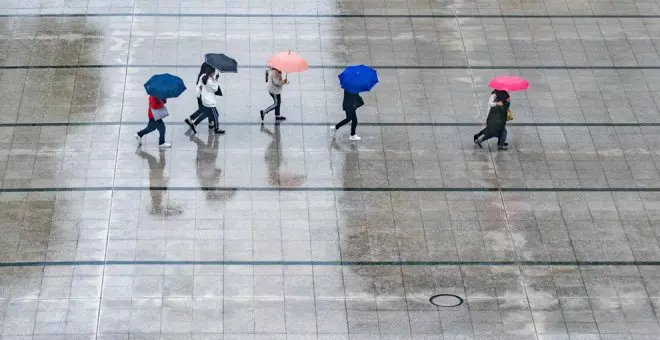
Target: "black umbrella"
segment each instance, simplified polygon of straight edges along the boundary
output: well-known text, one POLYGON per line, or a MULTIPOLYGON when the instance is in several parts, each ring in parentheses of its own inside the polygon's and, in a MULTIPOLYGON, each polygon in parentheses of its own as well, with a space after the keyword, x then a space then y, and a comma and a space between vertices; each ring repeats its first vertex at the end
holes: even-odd
POLYGON ((223 54, 210 53, 205 55, 205 62, 209 64, 218 70, 222 72, 231 73, 236 73, 238 68, 237 61, 223 54))

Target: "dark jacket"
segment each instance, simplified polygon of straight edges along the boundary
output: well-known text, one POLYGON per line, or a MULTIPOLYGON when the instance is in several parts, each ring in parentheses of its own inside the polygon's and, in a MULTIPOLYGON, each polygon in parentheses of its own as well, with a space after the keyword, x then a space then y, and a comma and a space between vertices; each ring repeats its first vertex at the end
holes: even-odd
POLYGON ((350 111, 355 110, 365 104, 364 103, 364 102, 360 95, 358 94, 351 93, 347 91, 344 91, 343 104, 343 110, 346 111, 350 111))
MULTIPOLYGON (((215 68, 209 64, 205 62, 201 65, 200 71, 195 81, 196 84, 197 82, 202 75, 212 71, 215 71, 215 68)), ((215 93, 215 95, 220 96, 222 96, 223 95, 221 90, 219 86, 218 89, 215 93)))
POLYGON ((486 120, 486 127, 484 130, 485 135, 493 137, 497 137, 500 136, 506 124, 507 112, 509 106, 505 104, 506 105, 492 107, 490 110, 486 120))

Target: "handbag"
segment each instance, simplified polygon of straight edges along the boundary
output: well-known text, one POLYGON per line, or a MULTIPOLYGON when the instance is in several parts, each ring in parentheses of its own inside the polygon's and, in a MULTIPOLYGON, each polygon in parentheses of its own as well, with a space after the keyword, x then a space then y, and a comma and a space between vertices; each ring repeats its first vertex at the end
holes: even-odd
POLYGON ((509 121, 513 120, 514 119, 514 115, 511 109, 508 109, 507 111, 507 115, 506 120, 509 121))
POLYGON ((359 108, 364 105, 364 103, 363 99, 359 96, 358 95, 355 105, 356 110, 358 108, 359 108))
POLYGON ((160 109, 151 109, 154 120, 157 121, 169 116, 169 113, 166 106, 164 106, 160 109))

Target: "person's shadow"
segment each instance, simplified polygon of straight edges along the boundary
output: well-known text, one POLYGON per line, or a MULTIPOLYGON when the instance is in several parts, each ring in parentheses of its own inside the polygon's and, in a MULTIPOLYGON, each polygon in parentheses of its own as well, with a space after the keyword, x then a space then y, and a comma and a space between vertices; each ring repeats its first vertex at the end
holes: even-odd
POLYGON ((216 163, 219 150, 219 135, 210 133, 205 144, 196 134, 190 136, 190 140, 194 142, 197 146, 196 159, 196 174, 201 187, 205 194, 207 200, 225 200, 229 199, 235 195, 235 191, 220 191, 212 189, 217 186, 222 176, 222 170, 216 167, 216 163))
POLYGON ((163 205, 163 196, 168 182, 168 178, 164 174, 166 163, 165 153, 163 150, 159 151, 159 155, 158 159, 149 153, 142 150, 143 149, 137 149, 136 154, 143 159, 147 160, 149 168, 149 174, 150 192, 152 204, 150 211, 151 215, 159 215, 170 216, 182 214, 182 209, 175 207, 171 207, 167 204, 163 205))
POLYGON ((265 160, 268 170, 269 184, 276 187, 297 187, 302 185, 305 180, 305 176, 301 175, 281 174, 280 168, 284 163, 281 146, 281 139, 280 124, 275 122, 274 131, 271 131, 262 124, 261 125, 260 131, 271 137, 271 141, 265 151, 265 160))

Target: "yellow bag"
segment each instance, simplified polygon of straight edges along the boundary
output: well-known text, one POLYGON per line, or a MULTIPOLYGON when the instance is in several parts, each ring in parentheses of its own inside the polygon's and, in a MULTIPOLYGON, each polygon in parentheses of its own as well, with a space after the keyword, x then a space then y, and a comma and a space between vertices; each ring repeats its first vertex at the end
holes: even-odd
POLYGON ((509 121, 510 121, 514 119, 514 115, 512 111, 513 110, 508 109, 507 112, 507 116, 506 120, 509 121))

